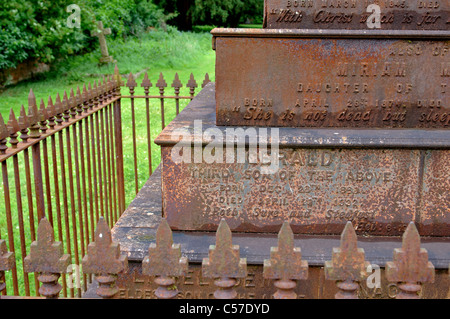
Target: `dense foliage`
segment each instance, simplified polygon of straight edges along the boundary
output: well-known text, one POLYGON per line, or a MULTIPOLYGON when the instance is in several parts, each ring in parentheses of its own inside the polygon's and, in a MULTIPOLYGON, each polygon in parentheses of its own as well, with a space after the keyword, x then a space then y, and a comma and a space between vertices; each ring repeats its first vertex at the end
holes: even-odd
POLYGON ((176 17, 169 22, 174 23, 178 28, 184 30, 191 30, 194 25, 203 25, 203 24, 220 26, 235 27, 239 24, 249 21, 252 23, 262 23, 263 17, 264 0, 175 0, 153 0, 159 5, 166 10, 167 13, 171 12, 178 13, 176 17))
POLYGON ((112 29, 114 38, 140 37, 149 27, 166 29, 167 22, 182 30, 192 30, 193 25, 205 24, 220 26, 235 26, 248 20, 254 23, 261 23, 263 14, 263 0, 79 0, 75 1, 71 0, 0 0, 0 70, 16 67, 19 63, 29 60, 50 63, 67 56, 91 51, 98 46, 98 40, 90 36, 91 32, 96 26, 95 21, 103 21, 104 25, 112 29), (80 28, 68 26, 68 22, 74 11, 66 9, 72 4, 76 4, 80 9, 80 28))
POLYGON ((1 1, 0 8, 0 70, 15 67, 21 62, 28 60, 38 60, 45 63, 50 63, 58 58, 91 50, 95 47, 97 39, 90 36, 91 31, 95 28, 95 21, 103 21, 106 26, 111 28, 115 37, 137 36, 149 27, 160 27, 165 25, 165 21, 170 17, 149 0, 77 0, 76 4, 81 8, 80 28, 68 26, 67 22, 74 11, 66 11, 67 7, 75 1, 71 0, 22 0, 20 1, 1 1))

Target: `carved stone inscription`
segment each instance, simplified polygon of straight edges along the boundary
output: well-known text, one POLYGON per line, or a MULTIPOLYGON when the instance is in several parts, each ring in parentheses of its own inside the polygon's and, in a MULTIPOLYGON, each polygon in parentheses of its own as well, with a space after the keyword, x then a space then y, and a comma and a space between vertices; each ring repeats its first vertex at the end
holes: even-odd
POLYGON ((303 149, 280 149, 279 170, 271 174, 265 174, 261 164, 244 163, 228 164, 176 164, 171 159, 171 147, 163 147, 163 210, 172 228, 179 230, 215 230, 220 220, 225 217, 232 230, 251 232, 278 232, 281 224, 285 221, 289 221, 295 233, 322 234, 339 234, 347 221, 352 221, 359 233, 382 235, 401 235, 409 222, 415 219, 418 200, 420 151, 413 150, 303 149))
POLYGON ((265 9, 265 28, 313 29, 373 29, 396 30, 448 30, 450 22, 450 3, 446 0, 425 1, 421 0, 266 0, 265 9))
MULTIPOLYGON (((157 287, 154 283, 152 277, 142 275, 141 263, 130 263, 128 273, 119 275, 117 282, 119 291, 115 299, 156 299, 155 291, 157 287)), ((184 277, 178 278, 176 283, 179 293, 176 299, 213 299, 216 287, 212 279, 202 277, 201 265, 195 264, 190 264, 188 273, 184 277)), ((246 278, 237 280, 236 289, 238 299, 270 299, 276 290, 272 280, 263 279, 263 267, 259 265, 248 265, 248 273, 246 278)), ((323 267, 310 267, 308 271, 308 280, 303 281, 295 287, 298 299, 332 299, 337 291, 336 284, 332 281, 324 280, 323 267)), ((370 276, 369 281, 362 282, 359 293, 359 299, 391 299, 396 297, 399 289, 395 284, 386 281, 383 268, 379 273, 373 272, 370 276), (377 287, 373 284, 379 277, 381 285, 377 287)), ((426 299, 439 299, 448 298, 449 292, 449 278, 447 272, 441 270, 437 272, 438 280, 433 284, 425 284, 420 296, 426 299)))
POLYGON ((217 37, 217 62, 216 66, 217 88, 217 125, 235 125, 301 127, 352 127, 375 128, 450 128, 450 41, 363 40, 353 39, 227 38, 217 37))

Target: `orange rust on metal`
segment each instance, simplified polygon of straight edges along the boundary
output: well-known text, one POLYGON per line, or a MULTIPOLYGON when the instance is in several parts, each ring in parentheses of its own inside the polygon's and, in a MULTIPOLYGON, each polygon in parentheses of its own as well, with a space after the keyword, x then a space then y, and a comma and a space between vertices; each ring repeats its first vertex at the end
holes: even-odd
POLYGON ((207 72, 205 75, 205 78, 202 84, 202 88, 204 88, 207 84, 211 82, 210 77, 209 79, 209 75, 207 72))
POLYGON ((34 139, 39 138, 40 134, 39 133, 39 125, 37 124, 40 120, 38 111, 37 107, 36 98, 32 89, 31 89, 29 93, 28 100, 28 113, 27 117, 30 124, 30 132, 29 136, 34 139))
POLYGON ((424 151, 424 157, 423 190, 421 196, 419 222, 417 225, 421 234, 435 234, 437 237, 448 233, 450 226, 450 170, 450 150, 445 150, 438 152, 424 151), (436 219, 441 222, 436 223, 436 219))
POLYGON ((164 88, 168 87, 167 86, 167 84, 164 78, 163 73, 160 73, 159 78, 155 86, 159 88, 161 93, 161 89, 162 91, 163 92, 164 92, 164 88))
POLYGON ((112 298, 118 291, 115 283, 117 275, 122 272, 127 271, 128 261, 126 256, 121 254, 120 249, 120 245, 112 241, 110 228, 103 217, 101 217, 98 222, 95 234, 95 241, 89 244, 87 253, 83 258, 82 262, 83 272, 89 274, 94 274, 99 286, 97 290, 98 295, 104 298, 112 298))
POLYGON ((48 128, 47 125, 47 120, 49 117, 48 111, 46 107, 45 108, 45 103, 43 99, 41 99, 40 107, 39 112, 40 126, 41 134, 45 134, 48 128))
MULTIPOLYGON (((156 299, 155 291, 158 287, 151 278, 142 274, 141 263, 132 262, 130 266, 130 271, 119 275, 117 282, 120 292, 113 298, 122 299, 156 299)), ((179 292, 178 299, 213 299, 216 288, 212 279, 202 276, 201 264, 190 264, 187 274, 178 281, 177 286, 179 292)), ((272 282, 264 278, 262 265, 249 265, 246 278, 237 279, 235 289, 238 299, 271 299, 274 292, 272 282)), ((295 291, 299 299, 333 299, 338 290, 333 281, 324 280, 324 267, 314 267, 310 266, 308 279, 296 286, 295 291)), ((399 294, 398 284, 388 282, 385 277, 385 269, 380 268, 381 283, 379 288, 368 288, 365 282, 361 284, 359 295, 360 299, 393 299, 399 294)), ((428 299, 444 299, 448 297, 450 278, 446 269, 437 271, 435 284, 425 284, 423 288, 423 298, 428 299)))
POLYGON ((278 247, 272 247, 270 253, 270 259, 264 260, 264 265, 263 276, 267 279, 276 279, 275 286, 278 290, 274 295, 274 299, 297 299, 297 295, 294 291, 296 284, 295 280, 306 280, 308 277, 308 262, 303 260, 302 261, 301 249, 294 246, 294 235, 288 221, 284 222, 278 236, 278 247))
MULTIPOLYGON (((116 101, 120 98, 119 97, 115 97, 110 100, 105 101, 96 109, 87 111, 75 119, 71 119, 67 122, 63 122, 57 119, 56 122, 61 123, 59 126, 51 128, 44 133, 41 134, 39 138, 29 141, 28 140, 29 138, 27 134, 28 130, 29 124, 24 107, 22 106, 20 115, 17 121, 19 127, 21 132, 22 133, 20 137, 22 140, 15 149, 11 148, 7 149, 5 154, 0 156, 0 162, 5 160, 39 142, 76 123, 88 117, 94 113, 99 109, 103 108, 116 101)), ((58 93, 54 106, 53 103, 51 109, 53 113, 48 114, 50 120, 56 116, 61 115, 62 111, 61 107, 61 101, 58 93)), ((15 125, 14 129, 18 128, 15 125)))
POLYGON ((122 95, 121 98, 128 98, 153 99, 161 99, 159 98, 168 99, 191 100, 194 98, 191 96, 178 96, 174 95, 174 96, 165 95, 161 96, 149 95, 122 95))
MULTIPOLYGON (((439 194, 445 198, 447 193, 441 189, 447 184, 431 180, 432 175, 423 181, 422 176, 424 170, 430 175, 429 161, 425 162, 424 168, 422 151, 403 149, 330 149, 286 148, 280 149, 279 170, 273 174, 263 174, 261 164, 248 162, 227 164, 225 157, 222 163, 175 163, 172 156, 173 147, 162 146, 163 169, 162 173, 164 214, 173 230, 215 230, 220 220, 224 217, 233 231, 254 232, 277 232, 284 221, 288 219, 295 234, 340 234, 346 222, 351 220, 359 234, 401 236, 411 220, 422 219, 425 225, 418 223, 424 236, 448 236, 448 218, 446 214, 433 215, 431 206, 425 212, 421 210, 420 194, 425 190, 437 198, 439 194), (435 191, 426 187, 432 187, 436 182, 435 191), (434 226, 430 225, 429 219, 433 221, 434 226)), ((446 203, 434 201, 434 211, 445 212, 446 203)), ((436 158, 446 158, 447 151, 435 150, 429 152, 436 158)), ((440 172, 442 180, 449 177, 445 170, 440 172)))
POLYGON ((61 273, 66 273, 71 259, 70 255, 63 253, 63 246, 61 242, 55 242, 53 229, 46 218, 42 218, 39 224, 37 237, 37 241, 33 242, 30 247, 30 253, 24 260, 24 271, 28 272, 34 272, 39 273, 38 279, 42 284, 39 290, 40 294, 48 298, 57 298, 63 287, 58 282, 61 273))
POLYGON ((18 145, 19 141, 17 138, 19 136, 17 132, 19 132, 20 128, 13 110, 12 109, 10 110, 9 119, 7 125, 10 136, 10 140, 9 141, 10 144, 13 149, 17 148, 17 143, 18 145))
POLYGON ((190 95, 193 96, 195 92, 195 90, 198 86, 198 85, 195 79, 193 74, 191 72, 190 77, 190 78, 186 86, 190 88, 190 95))
POLYGON ((175 89, 175 93, 177 94, 177 91, 179 93, 180 88, 184 86, 183 85, 180 80, 179 77, 178 73, 176 73, 175 76, 174 80, 171 86, 175 89))
POLYGON ((152 84, 150 80, 149 79, 147 71, 144 76, 144 78, 141 84, 141 87, 145 87, 143 88, 147 89, 149 88, 152 87, 152 84))
POLYGON ((239 246, 232 244, 232 233, 226 221, 222 219, 218 227, 216 235, 216 244, 210 246, 208 258, 204 258, 202 262, 202 273, 205 278, 219 278, 214 283, 218 288, 214 294, 216 299, 232 299, 236 298, 237 294, 233 287, 236 285, 236 278, 245 278, 247 274, 247 263, 245 258, 240 258, 239 246))
POLYGON ((20 111, 20 115, 18 119, 18 123, 20 128, 21 136, 20 134, 20 139, 25 143, 27 143, 29 138, 28 134, 29 130, 28 129, 29 125, 28 120, 24 106, 22 104, 20 111))
POLYGON ((369 31, 380 30, 447 30, 450 17, 450 3, 444 0, 430 1, 368 1, 350 0, 346 1, 332 0, 315 1, 311 0, 265 0, 264 21, 264 27, 272 29, 361 29, 369 31))
POLYGON ((350 221, 349 223, 348 221, 341 236, 341 247, 333 249, 332 260, 325 262, 325 279, 335 281, 339 291, 335 296, 336 299, 358 299, 358 292, 359 286, 358 282, 362 282, 367 276, 366 271, 370 263, 365 261, 365 254, 363 249, 357 247, 357 235, 350 221))
POLYGON ((165 127, 165 117, 164 98, 164 93, 165 89, 167 86, 167 84, 162 73, 161 72, 158 80, 155 86, 159 88, 160 97, 161 111, 161 121, 162 129, 166 128, 165 127))
POLYGON ((1 114, 0 115, 0 154, 5 154, 8 147, 6 146, 7 140, 6 138, 10 135, 9 134, 8 129, 1 114))
POLYGON ((214 33, 216 40, 216 85, 217 125, 234 126, 337 128, 428 128, 450 129, 450 110, 449 99, 450 75, 449 32, 436 40, 429 38, 417 40, 401 39, 325 38, 308 38, 298 34, 292 35, 281 32, 266 34, 259 30, 254 34, 219 30, 214 33))
POLYGON ((178 295, 178 291, 175 278, 185 275, 188 269, 188 262, 187 258, 181 256, 181 248, 180 244, 173 244, 172 232, 166 220, 162 219, 156 234, 156 244, 151 244, 148 251, 148 255, 142 262, 142 273, 149 276, 156 276, 155 281, 159 286, 155 293, 159 299, 173 299, 178 295))
POLYGON ((422 286, 425 283, 433 283, 435 279, 435 269, 432 263, 428 261, 428 254, 427 250, 421 247, 421 241, 419 233, 414 223, 412 221, 408 227, 403 236, 402 248, 395 249, 394 252, 393 261, 386 263, 386 277, 389 282, 399 283, 400 292, 396 298, 399 299, 419 299, 422 286))
MULTIPOLYGON (((126 85, 126 86, 131 89, 130 90, 130 92, 132 88, 134 93, 134 88, 137 87, 137 84, 133 75, 131 71, 128 77, 126 85)), ((132 93, 131 95, 133 95, 132 93)))
POLYGON ((14 253, 10 252, 7 251, 6 243, 4 240, 0 240, 0 298, 3 291, 4 291, 6 287, 5 276, 5 271, 9 270, 13 268, 15 264, 15 260, 14 253))

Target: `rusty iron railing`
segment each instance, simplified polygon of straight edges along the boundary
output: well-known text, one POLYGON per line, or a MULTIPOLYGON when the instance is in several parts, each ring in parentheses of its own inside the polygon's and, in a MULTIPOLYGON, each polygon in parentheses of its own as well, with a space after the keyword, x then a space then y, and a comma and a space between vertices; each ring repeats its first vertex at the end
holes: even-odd
MULTIPOLYGON (((428 260, 427 251, 421 247, 421 239, 415 224, 411 221, 403 236, 402 247, 394 250, 393 261, 386 263, 386 275, 389 282, 398 285, 399 290, 396 299, 419 299, 423 283, 434 283, 435 271, 434 266, 428 260)), ((163 299, 177 298, 179 292, 176 283, 178 278, 188 273, 189 263, 186 257, 182 257, 180 246, 173 243, 172 231, 163 218, 156 235, 156 243, 151 245, 143 262, 143 274, 153 278, 157 287, 154 298, 163 299)), ((232 233, 225 220, 222 220, 216 233, 216 244, 210 247, 208 257, 203 259, 202 272, 204 277, 215 279, 214 284, 218 287, 213 296, 217 299, 228 299, 236 297, 236 278, 245 278, 247 274, 247 262, 245 258, 240 258, 239 246, 232 243, 232 233)), ((116 277, 127 270, 127 258, 120 253, 120 246, 111 240, 111 232, 104 218, 100 217, 94 241, 89 244, 88 250, 82 261, 83 269, 87 275, 95 275, 97 283, 96 294, 102 298, 115 298, 119 290, 116 284, 116 277)), ((308 263, 302 260, 300 248, 294 246, 294 236, 289 223, 285 222, 281 228, 278 238, 278 247, 271 247, 270 258, 264 261, 263 275, 266 280, 273 280, 274 290, 273 299, 294 299, 298 296, 293 292, 298 280, 306 280, 308 276, 308 263)), ((333 248, 332 260, 325 263, 325 279, 335 281, 338 289, 335 299, 358 299, 360 285, 368 275, 365 270, 367 265, 364 250, 357 247, 357 236, 350 221, 342 233, 340 247, 333 248)), ((33 271, 39 274, 38 280, 42 283, 40 290, 41 295, 47 298, 57 298, 62 288, 58 282, 60 275, 65 273, 70 257, 63 253, 62 243, 54 241, 53 230, 47 219, 43 218, 39 224, 37 241, 32 243, 30 255, 25 258, 26 271, 33 271)), ((12 269, 14 263, 10 253, 6 251, 4 241, 0 241, 0 271, 3 276, 5 270, 12 269)))
MULTIPOLYGON (((95 227, 102 216, 108 227, 112 227, 125 209, 127 204, 152 173, 155 163, 152 159, 152 141, 169 120, 173 119, 181 110, 181 101, 193 100, 198 86, 192 74, 187 84, 190 94, 180 95, 181 82, 177 73, 172 85, 174 95, 166 95, 167 85, 162 74, 155 85, 160 91, 157 95, 150 94, 151 83, 146 73, 140 88, 144 90, 144 95, 135 95, 137 84, 131 73, 125 82, 116 66, 115 73, 71 91, 38 103, 32 90, 29 95, 27 110, 23 105, 18 116, 11 109, 8 121, 4 120, 0 113, 0 159, 2 180, 0 191, 3 195, 0 205, 0 289, 3 295, 20 296, 56 296, 60 294, 55 291, 40 294, 40 282, 51 286, 59 279, 53 275, 63 269, 55 267, 41 270, 35 252, 31 254, 31 261, 27 262, 26 257, 34 246, 30 243, 38 240, 36 249, 43 253, 47 250, 39 240, 38 223, 45 218, 55 233, 55 237, 61 244, 57 250, 71 256, 62 275, 61 296, 66 297, 81 297, 92 278, 86 273, 80 279, 79 267, 95 239, 95 227), (145 103, 145 116, 136 121, 137 110, 145 103), (146 151, 138 151, 137 140, 144 140, 146 151), (132 151, 128 150, 128 132, 131 131, 132 151), (121 87, 129 87, 129 95, 122 95, 121 87), (10 275, 5 283, 4 274, 5 269, 10 269, 10 275), (136 128, 140 126, 146 133, 144 138, 136 128), (174 108, 167 105, 167 100, 175 100, 174 108), (154 100, 161 105, 159 109, 154 107, 154 100), (132 161, 127 160, 131 151, 132 161), (137 106, 137 100, 144 102, 137 106)), ((210 82, 207 74, 203 86, 210 82)))

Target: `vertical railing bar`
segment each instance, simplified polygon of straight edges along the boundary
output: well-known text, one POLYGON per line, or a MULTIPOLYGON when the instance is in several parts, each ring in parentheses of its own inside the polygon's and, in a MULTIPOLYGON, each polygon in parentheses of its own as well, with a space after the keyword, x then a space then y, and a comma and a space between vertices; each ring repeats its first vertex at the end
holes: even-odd
MULTIPOLYGON (((84 120, 85 131, 84 129, 86 144, 86 162, 88 177, 89 202, 90 227, 89 236, 87 236, 88 244, 92 240, 94 240, 94 227, 95 223, 94 216, 94 202, 92 185, 91 162, 91 157, 90 138, 91 136, 89 128, 90 127, 89 123, 89 118, 92 119, 92 114, 84 120)), ((83 95, 82 93, 83 103, 79 105, 81 105, 83 113, 89 113, 89 111, 93 109, 93 104, 97 105, 99 100, 100 88, 94 80, 94 86, 95 94, 89 96, 85 85, 83 88, 83 95)))
MULTIPOLYGON (((81 174, 81 187, 84 195, 81 200, 81 194, 79 198, 82 202, 84 215, 84 228, 85 226, 84 235, 82 238, 82 258, 86 253, 86 249, 89 243, 89 227, 87 197, 86 174, 85 159, 84 152, 83 129, 83 121, 78 122, 78 128, 79 132, 78 133, 79 139, 81 174)), ((86 274, 83 274, 84 291, 88 290, 87 289, 87 282, 86 278, 87 278, 86 274)))
POLYGON ((164 130, 165 126, 165 110, 164 99, 165 101, 164 94, 165 88, 167 87, 167 83, 165 81, 162 73, 160 73, 160 76, 158 81, 155 86, 159 88, 160 97, 161 111, 161 120, 162 130, 164 130))
MULTIPOLYGON (((94 202, 92 184, 91 161, 90 142, 89 135, 90 137, 89 130, 89 120, 87 117, 84 121, 84 129, 86 145, 86 162, 88 179, 87 182, 89 202, 89 214, 90 222, 89 235, 87 239, 89 243, 94 240, 95 232, 94 227, 95 223, 94 216, 94 202)), ((90 282, 92 282, 90 274, 88 277, 90 282)))
POLYGON ((118 208, 117 201, 116 179, 115 153, 114 132, 114 126, 112 112, 112 104, 107 107, 108 112, 110 127, 110 134, 109 132, 111 147, 111 151, 112 181, 113 197, 114 213, 116 221, 118 220, 118 216, 117 209, 118 208))
POLYGON ((99 111, 101 142, 102 153, 103 177, 104 204, 105 210, 105 214, 107 217, 106 219, 110 221, 110 228, 114 227, 113 221, 109 213, 109 209, 108 202, 109 204, 108 189, 108 185, 109 187, 107 180, 108 180, 107 173, 107 165, 106 167, 107 158, 105 140, 106 138, 105 133, 104 112, 104 108, 99 111))
MULTIPOLYGON (((94 210, 96 219, 93 224, 94 228, 96 223, 99 219, 99 206, 98 199, 97 178, 96 164, 95 155, 95 145, 94 116, 91 116, 90 119, 91 144, 92 164, 92 170, 94 190, 94 210)), ((92 234, 95 236, 95 233, 92 234)))
MULTIPOLYGON (((139 191, 138 173, 137 158, 136 131, 135 112, 135 108, 134 99, 132 96, 131 101, 131 108, 132 126, 132 130, 133 148, 134 164, 135 184, 135 193, 137 194, 139 191)), ((130 88, 130 93, 133 97, 134 91, 134 89, 130 88)))
MULTIPOLYGON (((58 240, 64 244, 63 239, 63 232, 61 206, 59 180, 57 156, 56 141, 56 135, 51 135, 52 155, 53 177, 54 182, 55 192, 54 191, 55 197, 56 211, 57 215, 58 231, 58 240)), ((67 290, 66 277, 64 273, 62 277, 63 295, 65 297, 67 297, 67 290)))
MULTIPOLYGON (((76 183, 77 203, 79 231, 81 248, 81 260, 85 254, 84 235, 84 231, 83 226, 84 228, 83 216, 84 212, 83 208, 81 191, 80 170, 80 166, 78 153, 79 147, 78 141, 77 126, 75 123, 72 127, 73 131, 73 137, 75 170, 76 183)), ((74 277, 78 280, 78 275, 74 277)), ((79 264, 77 261, 76 263, 77 267, 79 264)), ((75 221, 72 222, 75 224, 75 221)), ((77 283, 77 285, 81 283, 77 283)), ((80 296, 81 298, 81 291, 80 296)), ((79 256, 79 254, 76 255, 79 256)), ((81 289, 81 287, 78 288, 81 289)))
POLYGON ((105 218, 108 224, 108 218, 106 217, 105 216, 104 212, 103 193, 102 167, 101 157, 100 132, 99 115, 97 110, 94 115, 95 119, 95 123, 96 129, 95 133, 96 135, 97 156, 98 174, 98 183, 99 181, 98 188, 99 200, 100 212, 100 216, 105 217, 105 218))
MULTIPOLYGON (((151 176, 153 172, 152 163, 152 147, 151 141, 152 143, 151 136, 151 125, 150 110, 150 106, 149 104, 150 102, 148 97, 146 97, 145 102, 146 100, 146 109, 147 129, 147 143, 148 151, 149 171, 149 176, 151 176)), ((148 88, 145 88, 146 93, 145 91, 146 96, 148 96, 149 91, 148 93, 148 88)))
POLYGON ((104 135, 106 148, 107 168, 107 182, 108 194, 107 192, 108 197, 109 211, 111 218, 112 224, 111 222, 112 228, 117 221, 114 217, 113 214, 112 201, 111 168, 111 158, 109 133, 110 131, 109 127, 108 106, 104 109, 103 113, 105 126, 105 133, 104 135))
MULTIPOLYGON (((59 142, 60 160, 61 170, 61 174, 63 198, 64 215, 65 225, 66 236, 67 254, 72 255, 71 245, 70 240, 70 229, 69 216, 68 205, 66 177, 65 167, 64 150, 63 135, 63 131, 58 131, 59 142)), ((73 298, 74 296, 74 290, 72 286, 70 289, 70 297, 73 298)))
MULTIPOLYGON (((26 178, 27 200, 28 204, 29 220, 31 240, 35 241, 36 237, 35 224, 34 214, 33 201, 33 195, 30 175, 31 175, 28 149, 23 150, 24 158, 26 178)), ((39 283, 37 279, 37 276, 35 276, 35 280, 36 296, 39 296, 39 283)))
POLYGON ((40 141, 32 146, 33 171, 35 188, 36 205, 37 217, 38 217, 37 224, 43 218, 45 217, 45 210, 44 195, 43 182, 41 162, 40 145, 40 141))
POLYGON ((176 95, 175 101, 176 103, 176 115, 179 115, 180 104, 179 93, 175 93, 176 95))
POLYGON ((140 86, 144 88, 145 98, 146 109, 147 129, 147 142, 148 154, 149 176, 153 175, 152 174, 152 160, 151 139, 151 123, 150 114, 149 97, 149 93, 150 87, 154 86, 153 85, 149 79, 148 77, 148 73, 146 72, 144 76, 144 78, 140 86))
POLYGON ((89 122, 87 118, 84 122, 84 129, 86 144, 86 162, 88 178, 87 182, 89 201, 90 226, 89 231, 89 243, 94 240, 94 223, 95 225, 94 217, 94 203, 92 183, 91 164, 91 158, 89 132, 89 122))
POLYGON ((137 84, 134 77, 132 73, 130 73, 126 85, 129 89, 130 97, 131 109, 132 131, 133 156, 134 164, 134 168, 135 190, 135 194, 137 194, 139 190, 139 183, 138 168, 137 159, 136 132, 135 109, 135 101, 134 96, 135 92, 135 88, 137 84))
POLYGON ((114 116, 115 142, 117 170, 118 195, 119 199, 119 215, 120 217, 125 210, 125 200, 124 177, 123 154, 122 134, 121 101, 120 99, 114 102, 114 116))
MULTIPOLYGON (((20 238, 21 250, 21 254, 22 266, 24 258, 27 256, 26 245, 26 240, 25 235, 23 214, 22 197, 20 180, 19 163, 17 153, 13 157, 14 174, 15 180, 16 197, 18 218, 20 238)), ((24 270, 23 272, 25 291, 26 296, 30 296, 29 276, 24 270)))
POLYGON ((49 167, 48 150, 47 139, 43 139, 43 146, 44 172, 46 189, 47 211, 49 220, 52 226, 53 228, 54 226, 53 213, 53 209, 51 193, 50 178, 49 167))
MULTIPOLYGON (((87 198, 85 162, 84 150, 83 131, 83 123, 86 120, 82 120, 77 123, 79 142, 79 147, 80 161, 77 156, 77 161, 81 167, 81 186, 79 184, 77 179, 78 199, 82 206, 79 206, 80 214, 84 211, 84 225, 82 223, 82 218, 80 218, 80 230, 82 230, 84 226, 84 231, 81 232, 82 259, 86 253, 86 249, 89 243, 89 228, 88 213, 87 198), (83 198, 81 196, 81 187, 82 187, 83 198)), ((79 117, 82 117, 83 113, 84 100, 79 87, 77 87, 77 93, 76 106, 75 110, 79 117)), ((85 292, 87 289, 87 275, 83 273, 83 288, 85 292)), ((98 87, 94 83, 94 91, 96 92, 98 87)), ((78 279, 78 273, 77 276, 78 279)))
MULTIPOLYGON (((44 192, 42 170, 41 162, 40 141, 39 141, 31 146, 32 156, 33 169, 34 187, 34 193, 36 200, 37 224, 43 218, 45 217, 45 205, 44 192)), ((28 113, 27 117, 30 124, 29 127, 30 132, 29 137, 32 139, 40 139, 40 116, 39 112, 37 108, 36 98, 32 89, 30 91, 28 98, 28 113)), ((42 99, 41 104, 42 109, 41 113, 45 113, 45 105, 42 99)))
MULTIPOLYGON (((79 256, 78 237, 77 230, 76 207, 74 186, 73 177, 73 171, 72 150, 70 129, 69 126, 65 131, 66 138, 66 142, 68 170, 69 191, 70 199, 71 214, 72 228, 72 233, 74 251, 75 263, 78 266, 80 261, 79 256)), ((77 292, 78 296, 81 297, 81 291, 78 287, 77 292)))
POLYGON ((23 153, 24 155, 25 170, 26 176, 27 195, 28 203, 29 215, 29 219, 31 235, 31 240, 35 242, 36 236, 34 214, 33 200, 32 202, 33 197, 31 178, 30 176, 31 174, 28 149, 25 149, 23 153))
POLYGON ((177 72, 175 75, 175 78, 172 84, 172 86, 174 89, 175 96, 176 114, 177 115, 179 114, 180 102, 179 96, 180 94, 180 89, 182 86, 182 84, 179 78, 179 76, 177 72))
POLYGON ((60 192, 59 185, 58 176, 58 172, 57 168, 58 166, 57 159, 56 154, 57 156, 56 145, 56 139, 54 135, 51 137, 52 151, 52 157, 53 173, 55 190, 54 195, 55 193, 55 200, 57 217, 58 229, 58 238, 60 242, 63 242, 62 238, 62 231, 61 210, 60 192))
MULTIPOLYGON (((84 222, 84 231, 85 235, 83 239, 84 239, 85 243, 85 250, 89 244, 89 225, 88 206, 88 202, 86 184, 86 167, 84 153, 83 127, 83 122, 85 121, 80 121, 78 128, 78 134, 80 141, 80 148, 81 170, 81 183, 83 190, 83 197, 82 202, 83 200, 84 222)), ((87 278, 86 274, 83 274, 84 291, 88 290, 87 289, 87 282, 86 278, 87 278)), ((83 258, 86 253, 86 249, 83 254, 83 258)))
MULTIPOLYGON (((9 248, 10 252, 15 253, 14 237, 13 230, 11 211, 10 192, 8 177, 8 172, 6 160, 1 163, 2 167, 2 171, 3 185, 5 204, 7 223, 7 227, 9 248)), ((19 295, 18 282, 17 269, 15 264, 11 270, 12 272, 13 283, 13 287, 14 295, 17 296, 19 295)))

